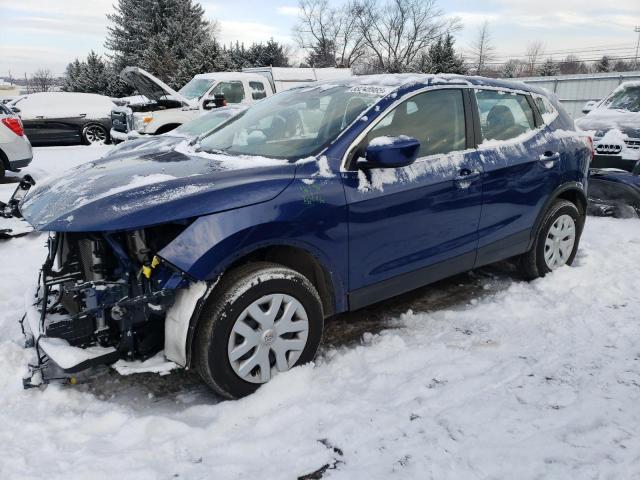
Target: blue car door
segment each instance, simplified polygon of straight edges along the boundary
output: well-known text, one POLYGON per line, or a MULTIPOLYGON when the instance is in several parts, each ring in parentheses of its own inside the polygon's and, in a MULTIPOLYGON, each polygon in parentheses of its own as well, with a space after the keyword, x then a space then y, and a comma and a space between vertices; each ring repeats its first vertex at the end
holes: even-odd
POLYGON ((348 157, 347 171, 343 173, 349 220, 349 302, 352 309, 404 292, 444 277, 472 268, 476 255, 478 225, 481 207, 481 166, 476 152, 468 148, 473 140, 471 131, 470 100, 468 92, 459 88, 431 89, 411 96, 398 104, 376 122, 348 157), (403 135, 415 138, 421 143, 417 161, 408 167, 364 170, 357 168, 357 159, 363 157, 367 145, 374 140, 379 144, 403 135))
POLYGON ((478 152, 483 168, 483 206, 480 221, 477 266, 487 264, 523 253, 527 250, 535 222, 546 201, 562 180, 560 141, 550 134, 535 111, 531 97, 521 93, 491 89, 476 89, 478 134, 478 152))

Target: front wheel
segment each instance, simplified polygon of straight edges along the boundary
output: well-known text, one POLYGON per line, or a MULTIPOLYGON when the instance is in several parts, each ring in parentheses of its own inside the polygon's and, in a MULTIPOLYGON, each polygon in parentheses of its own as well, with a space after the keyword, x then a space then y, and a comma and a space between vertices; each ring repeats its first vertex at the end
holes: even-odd
POLYGON ((562 266, 572 264, 577 252, 582 226, 582 218, 576 205, 569 201, 562 199, 557 199, 545 214, 531 250, 520 257, 518 266, 521 274, 528 279, 532 279, 544 276, 548 273, 562 266))
POLYGON ((275 375, 312 360, 319 346, 323 328, 323 315, 321 302, 318 293, 309 280, 298 272, 276 264, 259 262, 239 268, 226 275, 203 308, 194 343, 194 358, 196 367, 203 380, 217 392, 228 398, 239 398, 254 392, 260 385, 267 382, 275 375))
POLYGON ((108 139, 108 133, 106 129, 102 126, 97 124, 92 124, 84 127, 82 131, 82 142, 86 145, 103 144, 107 143, 108 139))

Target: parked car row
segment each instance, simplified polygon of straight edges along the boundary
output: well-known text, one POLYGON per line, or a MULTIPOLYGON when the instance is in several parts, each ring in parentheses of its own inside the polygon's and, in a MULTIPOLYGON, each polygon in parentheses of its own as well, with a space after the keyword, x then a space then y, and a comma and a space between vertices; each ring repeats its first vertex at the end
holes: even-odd
POLYGON ((505 81, 459 76, 384 75, 331 81, 294 88, 266 98, 241 111, 221 109, 205 117, 213 126, 186 134, 194 140, 139 139, 116 149, 103 159, 79 167, 61 178, 31 189, 19 205, 20 213, 36 230, 50 232, 49 255, 43 267, 37 308, 29 308, 24 324, 29 340, 39 348, 41 363, 32 367, 33 383, 120 359, 148 358, 163 349, 165 357, 181 367, 194 367, 210 387, 229 398, 247 395, 279 373, 311 360, 319 345, 325 317, 354 310, 454 274, 509 258, 526 278, 540 277, 574 260, 585 220, 587 172, 593 153, 590 139, 579 131, 556 99, 539 89, 505 81))

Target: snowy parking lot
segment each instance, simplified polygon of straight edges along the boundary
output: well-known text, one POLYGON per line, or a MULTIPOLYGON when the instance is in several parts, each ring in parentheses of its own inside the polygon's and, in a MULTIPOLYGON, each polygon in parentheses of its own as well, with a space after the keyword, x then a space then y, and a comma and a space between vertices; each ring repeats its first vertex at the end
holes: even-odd
MULTIPOLYGON (((32 352, 24 349, 18 321, 24 311, 24 294, 35 282, 44 254, 45 235, 35 234, 0 242, 0 433, 0 479, 239 479, 252 478, 275 479, 320 478, 343 479, 432 478, 438 479, 505 478, 530 479, 640 478, 640 278, 640 219, 589 218, 573 268, 564 267, 530 284, 517 279, 506 266, 489 267, 442 282, 363 310, 329 320, 324 345, 316 362, 281 375, 252 395, 239 401, 223 401, 207 391, 193 372, 176 372, 162 377, 149 374, 121 377, 107 369, 93 371, 80 385, 23 390, 22 379, 32 352)), ((34 162, 22 173, 30 173, 38 180, 103 155, 110 146, 36 148, 34 162)), ((6 201, 15 187, 11 177, 0 184, 0 200, 6 201)))

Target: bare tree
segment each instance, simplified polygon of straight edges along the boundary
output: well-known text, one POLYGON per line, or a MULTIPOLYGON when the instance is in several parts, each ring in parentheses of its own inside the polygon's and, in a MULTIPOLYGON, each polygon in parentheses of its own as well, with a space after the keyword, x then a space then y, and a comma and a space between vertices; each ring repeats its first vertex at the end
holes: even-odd
POLYGON ((294 27, 294 31, 298 45, 304 49, 310 50, 310 62, 323 66, 351 67, 364 53, 364 46, 363 37, 356 18, 351 14, 353 6, 350 2, 339 8, 330 7, 328 0, 299 0, 300 16, 298 24, 294 27))
POLYGON ((411 70, 414 64, 431 43, 449 32, 459 29, 459 19, 445 17, 443 11, 437 7, 437 0, 390 0, 380 5, 376 0, 356 0, 352 6, 352 14, 357 19, 359 28, 370 56, 373 69, 393 73, 411 70))
POLYGON ((49 69, 37 69, 31 76, 29 80, 28 89, 31 93, 42 92, 46 92, 50 90, 54 85, 54 79, 52 74, 49 69))
POLYGON ((489 29, 489 22, 485 20, 478 30, 476 39, 471 46, 471 51, 473 58, 474 70, 477 75, 482 75, 485 71, 488 63, 495 59, 495 47, 491 44, 492 38, 489 29))
POLYGON ((528 75, 532 76, 535 74, 536 68, 540 58, 543 54, 545 49, 545 44, 540 41, 535 41, 530 43, 529 43, 526 49, 525 55, 527 67, 527 71, 528 75))

